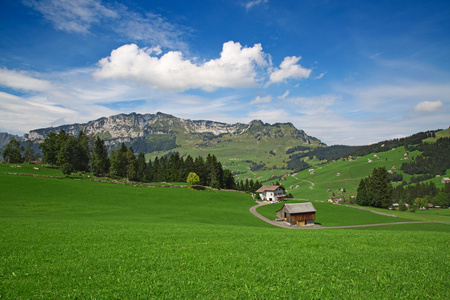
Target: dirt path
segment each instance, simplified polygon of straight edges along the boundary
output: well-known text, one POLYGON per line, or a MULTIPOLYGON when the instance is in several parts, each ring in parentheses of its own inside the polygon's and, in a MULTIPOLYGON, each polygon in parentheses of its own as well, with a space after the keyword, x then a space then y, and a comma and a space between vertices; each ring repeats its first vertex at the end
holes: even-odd
POLYGON ((410 224, 417 223, 433 223, 430 221, 421 221, 399 222, 386 223, 370 224, 358 225, 336 226, 329 226, 329 227, 318 225, 303 226, 299 226, 291 225, 286 222, 279 222, 272 220, 268 219, 257 212, 256 209, 261 206, 270 204, 271 203, 257 202, 258 204, 250 208, 249 211, 258 218, 272 225, 279 227, 291 229, 342 229, 349 228, 368 227, 388 225, 410 224))

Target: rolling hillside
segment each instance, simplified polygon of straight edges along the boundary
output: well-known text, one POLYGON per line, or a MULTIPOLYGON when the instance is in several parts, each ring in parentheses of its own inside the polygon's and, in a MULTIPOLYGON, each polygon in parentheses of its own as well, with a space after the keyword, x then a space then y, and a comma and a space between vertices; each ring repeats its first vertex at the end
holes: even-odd
MULTIPOLYGON (((60 170, 43 167, 36 170, 33 165, 16 165, 0 164, 0 279, 0 297, 7 299, 90 298, 107 299, 113 298, 234 299, 310 298, 315 299, 348 298, 416 298, 445 299, 449 290, 447 276, 449 225, 443 223, 407 224, 351 229, 291 230, 274 227, 253 216, 248 209, 255 204, 248 194, 209 190, 195 191, 184 188, 150 187, 94 182, 87 175, 68 178, 56 178, 7 175, 6 171, 55 176, 62 175, 60 170)), ((325 203, 316 206, 319 223, 336 225, 366 222, 387 222, 388 217, 373 214, 367 219, 368 212, 325 203)), ((448 222, 449 215, 440 217, 448 222)), ((405 213, 404 220, 413 213, 405 213)))

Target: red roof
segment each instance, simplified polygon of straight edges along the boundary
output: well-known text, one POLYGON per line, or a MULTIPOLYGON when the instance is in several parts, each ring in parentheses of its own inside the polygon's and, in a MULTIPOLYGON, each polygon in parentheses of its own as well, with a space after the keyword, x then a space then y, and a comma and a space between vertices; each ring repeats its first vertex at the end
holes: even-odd
POLYGON ((274 191, 278 189, 279 187, 280 189, 280 185, 264 185, 255 192, 260 193, 267 191, 274 191))

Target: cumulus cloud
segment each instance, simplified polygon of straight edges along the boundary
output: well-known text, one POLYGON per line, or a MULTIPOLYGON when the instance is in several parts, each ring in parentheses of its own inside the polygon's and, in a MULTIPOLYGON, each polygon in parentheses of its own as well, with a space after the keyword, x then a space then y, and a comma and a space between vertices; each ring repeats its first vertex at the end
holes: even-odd
POLYGON ((279 83, 287 79, 292 78, 296 79, 309 78, 311 71, 311 69, 304 68, 299 64, 297 64, 301 57, 291 56, 293 57, 285 57, 281 64, 279 68, 274 68, 274 71, 270 75, 270 83, 279 83))
POLYGON ((48 81, 40 79, 35 78, 22 71, 8 70, 10 69, 2 68, 0 70, 0 85, 10 88, 18 90, 35 91, 43 91, 52 89, 52 84, 48 81))
POLYGON ((414 108, 414 110, 419 112, 426 113, 432 113, 441 110, 443 107, 443 102, 441 101, 421 101, 423 102, 419 102, 414 108))
POLYGON ((243 47, 238 43, 232 41, 224 43, 220 58, 207 61, 201 64, 197 64, 183 57, 182 53, 178 51, 170 51, 159 58, 152 55, 148 48, 140 48, 134 44, 127 44, 112 51, 110 56, 99 61, 99 68, 94 74, 95 79, 125 79, 147 85, 151 87, 166 90, 181 91, 200 88, 206 91, 213 91, 219 88, 234 88, 253 87, 262 79, 258 72, 258 67, 262 68, 267 66, 268 62, 260 44, 256 44, 252 47, 243 47))
POLYGON ((264 103, 268 103, 272 101, 272 96, 268 95, 263 97, 258 96, 253 100, 249 103, 252 105, 253 104, 264 103))

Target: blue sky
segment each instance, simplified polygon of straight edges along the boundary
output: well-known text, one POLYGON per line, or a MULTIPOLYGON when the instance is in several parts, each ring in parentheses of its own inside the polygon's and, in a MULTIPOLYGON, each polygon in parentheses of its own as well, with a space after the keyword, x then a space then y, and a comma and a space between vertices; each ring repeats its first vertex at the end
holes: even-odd
POLYGON ((70 123, 79 123, 120 113, 155 113, 159 111, 184 118, 246 123, 256 118, 269 123, 288 122, 329 144, 359 145, 405 136, 420 131, 450 127, 450 1, 276 1, 272 0, 160 1, 42 0, 1 0, 0 8, 0 131, 21 134, 33 129, 70 123))

